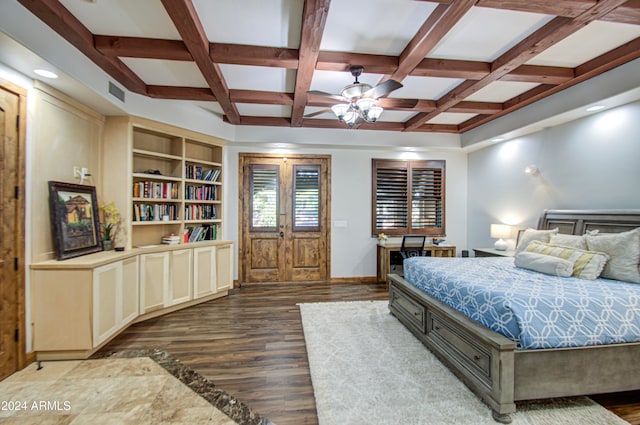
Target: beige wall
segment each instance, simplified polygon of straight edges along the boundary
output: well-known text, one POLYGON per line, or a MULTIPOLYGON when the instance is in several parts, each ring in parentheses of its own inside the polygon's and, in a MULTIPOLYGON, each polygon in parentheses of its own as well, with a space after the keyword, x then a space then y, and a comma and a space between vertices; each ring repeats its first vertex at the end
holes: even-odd
POLYGON ((33 110, 31 117, 30 150, 31 154, 30 169, 26 170, 30 177, 30 182, 27 188, 31 205, 31 220, 26 223, 30 227, 31 243, 31 262, 37 262, 55 258, 55 248, 50 223, 48 192, 48 180, 72 183, 80 182, 73 177, 73 166, 87 167, 91 175, 83 184, 97 186, 98 202, 100 203, 101 162, 100 158, 104 117, 65 95, 43 84, 35 84, 33 110))

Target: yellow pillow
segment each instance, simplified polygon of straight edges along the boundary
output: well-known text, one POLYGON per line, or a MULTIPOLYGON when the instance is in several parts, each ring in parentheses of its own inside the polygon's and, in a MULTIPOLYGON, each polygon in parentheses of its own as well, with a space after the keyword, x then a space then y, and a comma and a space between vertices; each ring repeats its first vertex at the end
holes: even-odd
POLYGON ((532 241, 525 249, 525 251, 558 257, 573 262, 574 266, 572 276, 584 279, 588 279, 592 280, 598 278, 602 272, 609 257, 607 254, 601 252, 587 251, 575 248, 545 243, 537 241, 532 241))

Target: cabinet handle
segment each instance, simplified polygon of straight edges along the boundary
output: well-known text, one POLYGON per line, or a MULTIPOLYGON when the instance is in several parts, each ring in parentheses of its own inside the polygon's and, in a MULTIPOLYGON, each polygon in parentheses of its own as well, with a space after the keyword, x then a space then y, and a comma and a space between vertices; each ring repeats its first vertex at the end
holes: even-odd
POLYGON ((474 355, 474 357, 473 357, 475 361, 478 361, 482 358, 478 355, 474 355))
POLYGON ((438 326, 434 326, 434 329, 437 331, 441 330, 440 329, 440 327, 438 326))

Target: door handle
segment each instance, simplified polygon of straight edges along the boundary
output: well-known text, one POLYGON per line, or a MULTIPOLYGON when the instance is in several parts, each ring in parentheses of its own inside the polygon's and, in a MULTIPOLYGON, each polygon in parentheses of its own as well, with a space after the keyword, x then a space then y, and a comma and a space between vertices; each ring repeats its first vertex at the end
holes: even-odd
POLYGON ((282 239, 284 237, 284 233, 285 232, 281 231, 280 230, 279 235, 282 239))

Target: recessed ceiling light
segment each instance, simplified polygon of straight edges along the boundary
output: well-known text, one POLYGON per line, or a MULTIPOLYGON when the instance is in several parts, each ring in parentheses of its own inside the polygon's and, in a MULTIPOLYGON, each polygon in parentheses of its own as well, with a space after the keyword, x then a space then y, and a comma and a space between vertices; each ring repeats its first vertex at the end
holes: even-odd
POLYGON ((587 108, 586 111, 591 112, 597 111, 603 109, 604 109, 604 105, 594 105, 592 106, 587 108))
POLYGON ((44 69, 34 69, 34 73, 45 78, 48 78, 53 79, 58 78, 58 75, 51 71, 44 69))

